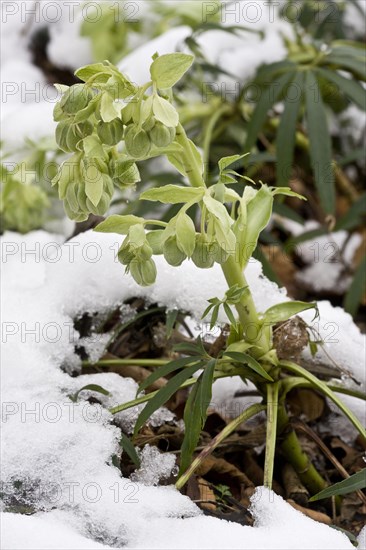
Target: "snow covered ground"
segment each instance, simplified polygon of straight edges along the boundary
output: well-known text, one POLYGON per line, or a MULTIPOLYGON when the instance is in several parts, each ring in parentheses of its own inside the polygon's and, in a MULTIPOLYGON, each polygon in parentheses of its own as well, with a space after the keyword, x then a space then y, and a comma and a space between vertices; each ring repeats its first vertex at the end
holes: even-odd
MULTIPOLYGON (((142 296, 153 302, 190 311, 198 319, 207 298, 224 293, 224 280, 219 268, 203 272, 187 261, 179 268, 172 268, 159 256, 157 283, 149 289, 138 287, 115 260, 117 236, 87 232, 61 245, 62 237, 39 231, 23 236, 8 232, 2 239, 3 353, 2 362, 2 475, 4 499, 10 506, 15 494, 19 502, 39 511, 34 517, 3 514, 4 548, 85 548, 98 548, 99 541, 108 547, 159 548, 352 548, 344 535, 304 517, 275 495, 259 487, 254 498, 253 509, 256 520, 256 527, 244 527, 205 517, 193 503, 170 486, 159 487, 146 484, 165 476, 175 463, 171 455, 147 461, 144 474, 135 482, 121 478, 119 470, 112 465, 112 455, 118 452, 119 429, 111 424, 111 416, 106 409, 87 402, 88 393, 83 391, 77 404, 67 397, 88 383, 99 384, 112 394, 103 401, 107 407, 133 399, 137 383, 114 374, 97 374, 73 378, 59 367, 78 367, 78 359, 74 352, 79 336, 73 327, 73 319, 84 312, 103 312, 133 296, 142 296), (25 545, 26 529, 36 529, 37 537, 25 545), (300 531, 306 533, 306 543, 297 535, 300 531)), ((347 314, 325 302, 320 304, 321 320, 318 328, 324 338, 327 334, 326 324, 331 320, 339 324, 339 342, 328 345, 333 357, 352 369, 356 377, 363 379, 362 360, 363 339, 347 314)), ((284 300, 284 293, 262 276, 260 264, 252 260, 246 272, 260 310, 284 300)), ((232 396, 225 385, 221 394, 217 387, 213 399, 222 406, 232 407, 232 396)), ((118 418, 121 426, 128 427, 137 413, 127 411, 118 418)))
MULTIPOLYGON (((343 549, 354 548, 343 534, 305 517, 277 496, 263 488, 258 488, 252 500, 255 527, 247 527, 207 517, 187 498, 170 486, 157 487, 154 483, 174 469, 174 456, 147 456, 134 482, 124 479, 112 463, 112 456, 119 451, 120 429, 111 423, 112 418, 106 408, 135 398, 136 382, 112 374, 72 377, 67 373, 79 366, 74 350, 80 338, 73 326, 73 319, 84 312, 106 311, 132 296, 143 296, 150 301, 191 311, 193 319, 199 319, 206 299, 224 293, 224 281, 220 270, 200 271, 187 261, 181 268, 172 268, 158 257, 158 283, 148 290, 138 287, 115 259, 118 237, 89 232, 65 243, 65 236, 38 231, 25 236, 8 233, 1 238, 2 310, 2 490, 8 511, 16 504, 37 512, 31 516, 5 512, 1 514, 2 544, 3 549, 174 548, 236 548, 240 549, 285 548, 343 549), (88 392, 81 393, 79 402, 73 403, 68 397, 87 383, 100 384, 112 394, 102 399, 103 407, 87 403, 88 392)), ((37 139, 52 135, 55 127, 52 117, 55 95, 41 71, 32 64, 28 47, 34 31, 47 25, 51 38, 47 52, 56 66, 74 68, 92 61, 90 39, 80 37, 80 2, 75 1, 75 18, 70 21, 71 2, 2 2, 1 60, 2 64, 2 138, 5 150, 13 152, 23 149, 25 138, 37 139), (33 8, 40 10, 38 18, 29 12, 33 8)), ((250 11, 242 24, 266 32, 263 42, 251 33, 238 39, 220 31, 212 31, 200 39, 201 46, 213 62, 220 64, 241 79, 251 76, 260 63, 279 60, 284 52, 279 32, 292 33, 292 26, 279 22, 269 23, 269 14, 263 10, 260 19, 250 25, 250 11)), ((317 326, 332 357, 351 370, 365 389, 365 375, 363 363, 364 341, 349 315, 325 302, 319 304, 321 316, 317 326), (336 326, 336 336, 331 331, 333 322, 336 326)), ((149 59, 140 60, 143 53, 173 51, 187 35, 187 29, 182 27, 132 51, 120 64, 137 82, 145 77, 149 59)), ((287 298, 285 294, 261 275, 261 265, 254 261, 248 266, 248 278, 260 311, 287 298)), ((232 408, 232 393, 240 388, 241 382, 224 380, 215 384, 213 400, 217 407, 232 408)), ((133 424, 136 410, 118 414, 118 423, 126 429, 133 424)), ((363 421, 365 411, 359 403, 349 397, 349 404, 363 421)), ((162 408, 154 421, 163 421, 172 414, 162 408)), ((366 548, 364 531, 359 548, 366 548)), ((248 403, 241 397, 238 402, 243 409, 248 403)), ((142 13, 148 2, 138 2, 142 13)), ((251 2, 244 0, 240 5, 247 8, 251 2)), ((227 24, 239 23, 228 18, 227 24)))

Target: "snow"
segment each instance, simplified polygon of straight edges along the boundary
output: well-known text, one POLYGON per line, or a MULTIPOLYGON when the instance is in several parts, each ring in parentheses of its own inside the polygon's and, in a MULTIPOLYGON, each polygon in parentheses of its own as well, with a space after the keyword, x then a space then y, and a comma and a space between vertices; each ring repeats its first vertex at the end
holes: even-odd
MULTIPOLYGON (((347 289, 352 280, 351 275, 347 274, 347 269, 351 268, 356 251, 362 243, 362 236, 357 233, 349 234, 346 230, 342 230, 317 237, 313 239, 302 242, 296 246, 296 252, 303 262, 307 265, 296 274, 296 279, 307 288, 310 288, 317 292, 328 291, 343 294, 347 289)), ((290 231, 291 235, 296 237, 306 232, 320 228, 320 224, 315 221, 307 221, 303 225, 288 219, 281 218, 281 224, 290 231)))
MULTIPOLYGON (((301 550, 305 548, 343 550, 355 548, 345 535, 322 524, 313 521, 294 509, 281 498, 263 487, 258 487, 252 498, 252 512, 255 519, 254 527, 244 526, 223 520, 200 516, 184 519, 169 517, 151 519, 143 530, 135 529, 132 538, 124 548, 155 549, 182 549, 219 550, 223 549, 258 550, 265 548, 284 550, 288 549, 301 550), (303 537, 298 535, 304 533, 303 537)), ((73 522, 67 523, 69 519, 67 514, 51 512, 30 517, 8 514, 2 514, 3 546, 4 550, 19 550, 25 548, 54 549, 68 549, 111 548, 85 538, 75 531, 73 522), (28 539, 32 540, 31 546, 28 539)), ((162 487, 161 492, 167 489, 162 487)))
MULTIPOLYGON (((19 519, 11 514, 3 515, 7 548, 24 548, 24 534, 33 521, 45 521, 33 543, 39 547, 51 547, 51 533, 57 533, 56 521, 68 525, 59 543, 66 545, 75 537, 75 546, 82 544, 82 536, 112 547, 143 548, 304 548, 303 540, 290 532, 286 526, 299 523, 293 533, 307 530, 306 548, 351 548, 344 535, 309 520, 273 494, 267 494, 253 505, 258 527, 245 527, 203 516, 194 503, 170 486, 154 486, 159 479, 174 474, 174 455, 157 456, 158 450, 147 447, 142 453, 142 465, 134 480, 124 479, 112 464, 112 456, 119 453, 120 426, 132 428, 137 411, 126 411, 117 415, 117 425, 113 425, 107 408, 133 399, 137 388, 136 382, 113 373, 104 373, 71 377, 59 367, 69 363, 77 365, 74 347, 81 342, 71 320, 84 312, 105 312, 133 296, 142 296, 151 302, 187 309, 198 320, 207 298, 224 293, 224 280, 219 269, 199 270, 187 261, 179 268, 169 267, 161 256, 157 258, 159 276, 155 285, 148 289, 138 287, 115 260, 117 236, 87 232, 61 245, 60 237, 40 231, 23 236, 7 232, 2 238, 3 352, 2 380, 3 416, 2 447, 3 451, 2 476, 5 503, 13 502, 11 496, 37 512, 36 516, 24 519, 24 529, 15 531, 12 527, 19 519), (108 397, 85 389, 75 404, 67 397, 90 383, 100 385, 111 393, 108 397), (87 398, 92 394, 102 405, 88 403, 87 398), (16 481, 24 483, 20 489, 13 486, 16 481)), ((254 299, 261 310, 286 299, 285 294, 262 276, 260 263, 251 261, 246 273, 254 291, 254 299)), ((354 370, 360 361, 361 338, 349 317, 329 305, 320 304, 333 319, 339 319, 347 329, 348 350, 343 340, 333 351, 338 358, 343 351, 354 370)), ((159 411, 161 422, 175 420, 170 412, 163 409, 159 411)), ((228 408, 233 398, 226 386, 228 408)))

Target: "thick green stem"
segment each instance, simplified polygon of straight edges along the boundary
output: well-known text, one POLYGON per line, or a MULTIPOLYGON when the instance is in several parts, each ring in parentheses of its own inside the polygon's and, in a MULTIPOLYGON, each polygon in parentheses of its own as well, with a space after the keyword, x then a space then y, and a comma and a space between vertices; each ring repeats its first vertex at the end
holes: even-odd
POLYGON ((319 492, 327 486, 326 482, 314 467, 306 453, 302 449, 301 445, 295 432, 293 429, 289 429, 289 419, 284 405, 283 404, 279 407, 278 414, 278 431, 279 433, 287 431, 281 444, 281 448, 288 461, 294 469, 302 482, 313 495, 319 492))
POLYGON ((279 381, 275 383, 267 384, 267 416, 266 439, 265 464, 264 467, 264 485, 270 489, 272 488, 276 442, 277 429, 278 405, 279 381))
MULTIPOLYGON (((265 329, 260 322, 252 296, 244 274, 238 263, 233 256, 230 256, 226 262, 222 265, 223 272, 229 287, 236 285, 240 287, 247 287, 247 291, 243 296, 240 302, 235 306, 238 313, 240 322, 242 325, 245 338, 250 342, 254 343, 257 349, 252 353, 258 356, 263 355, 269 351, 271 347, 271 341, 270 330, 265 329)), ((178 124, 176 138, 183 149, 181 156, 187 176, 192 186, 197 187, 206 187, 202 174, 202 168, 198 163, 193 151, 189 140, 182 125, 178 124)))
POLYGON ((271 342, 270 331, 262 326, 247 282, 245 276, 238 263, 233 256, 230 256, 226 262, 221 266, 225 277, 229 287, 233 287, 236 283, 240 287, 247 287, 247 291, 243 296, 240 302, 236 306, 240 322, 243 328, 244 335, 246 340, 254 344, 258 349, 256 353, 254 349, 255 356, 261 356, 268 352, 271 348, 271 342))
POLYGON ((176 489, 181 489, 206 457, 211 454, 216 447, 244 422, 245 422, 255 415, 264 410, 266 406, 259 404, 252 405, 231 422, 217 435, 214 438, 201 452, 195 459, 186 471, 179 479, 176 484, 176 489))

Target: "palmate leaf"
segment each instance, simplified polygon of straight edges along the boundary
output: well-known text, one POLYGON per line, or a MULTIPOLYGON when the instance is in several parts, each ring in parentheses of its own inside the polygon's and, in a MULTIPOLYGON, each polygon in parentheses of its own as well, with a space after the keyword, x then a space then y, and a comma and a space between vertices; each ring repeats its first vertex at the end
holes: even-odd
POLYGON ((336 72, 325 68, 317 68, 316 70, 322 77, 336 85, 337 88, 342 92, 354 103, 362 110, 366 110, 366 92, 362 85, 358 81, 354 79, 345 78, 336 72))
POLYGON ((294 73, 286 73, 275 79, 271 83, 271 84, 262 90, 261 96, 253 112, 247 128, 247 136, 244 148, 246 152, 251 150, 257 139, 259 133, 267 118, 268 111, 272 105, 276 102, 282 91, 294 75, 294 73))
POLYGON ((193 453, 197 445, 198 440, 206 419, 208 407, 211 401, 212 393, 212 387, 214 372, 216 364, 216 360, 212 358, 206 365, 203 372, 191 391, 186 404, 184 412, 185 434, 181 450, 180 475, 186 470, 190 464, 193 453))
POLYGON ((256 373, 267 380, 273 382, 272 378, 265 370, 255 358, 246 353, 234 351, 225 351, 224 356, 228 356, 236 362, 244 364, 256 373))
POLYGON ((158 408, 165 404, 176 391, 178 391, 182 384, 187 380, 193 376, 193 374, 203 366, 203 362, 199 361, 193 365, 189 366, 170 379, 168 383, 160 390, 153 397, 147 404, 141 412, 136 422, 134 432, 135 436, 143 425, 158 408))
POLYGON ((157 368, 143 381, 141 383, 138 388, 137 395, 147 388, 157 380, 168 375, 177 370, 185 367, 192 363, 196 363, 198 360, 197 356, 193 357, 185 357, 180 359, 174 360, 164 365, 157 368))
POLYGON ((305 77, 303 72, 298 72, 292 82, 295 89, 296 98, 287 97, 285 101, 285 105, 277 135, 276 145, 277 159, 277 168, 276 172, 277 178, 277 185, 287 185, 290 176, 294 153, 296 126, 298 118, 300 106, 302 101, 304 81, 305 77))
POLYGON ((309 499, 311 501, 316 501, 321 499, 328 498, 332 496, 343 495, 356 491, 361 490, 366 488, 366 467, 360 471, 352 475, 348 478, 341 481, 321 491, 309 499))
POLYGON ((306 104, 306 113, 307 123, 310 145, 310 157, 316 186, 318 191, 321 204, 327 214, 334 214, 335 204, 335 196, 334 175, 332 165, 332 155, 331 140, 327 124, 326 115, 324 106, 316 76, 313 71, 308 71, 306 75, 306 84, 305 88, 306 104))

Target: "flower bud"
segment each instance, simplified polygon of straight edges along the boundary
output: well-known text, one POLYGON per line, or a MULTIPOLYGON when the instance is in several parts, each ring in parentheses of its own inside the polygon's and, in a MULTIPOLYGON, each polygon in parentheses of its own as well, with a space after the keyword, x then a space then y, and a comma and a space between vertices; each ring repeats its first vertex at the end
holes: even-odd
POLYGON ((196 237, 196 242, 194 251, 192 256, 192 260, 196 266, 203 269, 212 267, 214 263, 213 247, 212 244, 208 241, 206 236, 199 233, 196 237))
POLYGON ((142 126, 145 131, 149 133, 153 128, 157 122, 155 118, 156 117, 150 116, 144 123, 142 126))
POLYGON ((110 172, 117 185, 121 187, 132 185, 140 181, 140 176, 139 171, 137 165, 133 161, 129 160, 112 160, 110 164, 110 172))
POLYGON ((86 107, 93 97, 92 91, 83 84, 75 84, 68 89, 64 94, 60 101, 60 106, 62 111, 70 115, 74 115, 75 114, 86 107))
POLYGON ((148 243, 151 248, 154 255, 159 255, 163 254, 163 240, 164 230, 153 230, 146 234, 146 238, 148 243))
POLYGON ((163 249, 163 253, 166 260, 170 265, 175 266, 180 266, 187 257, 177 246, 177 241, 176 236, 171 236, 164 242, 163 249))
POLYGON ((127 152, 131 157, 136 158, 142 158, 148 155, 151 148, 151 142, 149 136, 143 129, 139 129, 137 126, 133 125, 128 127, 125 136, 125 144, 127 152))
POLYGON ((161 123, 162 122, 157 121, 153 128, 149 131, 149 136, 153 144, 160 148, 166 147, 170 145, 173 140, 175 136, 175 128, 170 128, 161 123))
POLYGON ((118 117, 110 122, 106 122, 100 121, 97 126, 97 133, 101 141, 105 144, 111 146, 115 145, 122 140, 124 127, 122 122, 118 117))
POLYGON ((138 253, 136 255, 140 260, 145 261, 150 259, 152 255, 153 251, 152 249, 147 242, 143 245, 143 246, 138 249, 138 253))
POLYGON ((132 261, 129 267, 130 268, 130 272, 135 281, 141 286, 149 286, 155 282, 157 273, 155 264, 153 260, 150 259, 142 262, 136 260, 132 261))
POLYGON ((76 212, 71 209, 67 199, 65 199, 64 204, 64 208, 65 212, 69 219, 74 220, 72 221, 80 222, 84 221, 88 219, 88 213, 86 212, 82 212, 80 211, 76 212))
POLYGON ((89 212, 97 216, 100 215, 98 216, 104 215, 106 211, 107 211, 110 204, 110 197, 104 191, 97 205, 94 205, 87 197, 86 202, 87 210, 88 214, 89 212))
POLYGON ((123 124, 126 125, 130 123, 132 121, 134 112, 137 104, 135 101, 131 100, 122 110, 121 112, 121 116, 123 124))
POLYGON ((120 248, 118 252, 118 261, 124 265, 129 265, 135 257, 135 248, 129 243, 128 239, 125 239, 125 240, 120 248))

